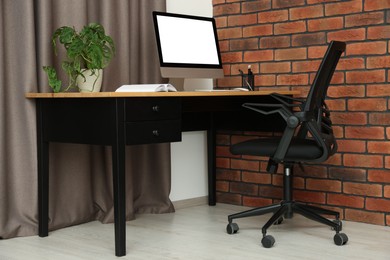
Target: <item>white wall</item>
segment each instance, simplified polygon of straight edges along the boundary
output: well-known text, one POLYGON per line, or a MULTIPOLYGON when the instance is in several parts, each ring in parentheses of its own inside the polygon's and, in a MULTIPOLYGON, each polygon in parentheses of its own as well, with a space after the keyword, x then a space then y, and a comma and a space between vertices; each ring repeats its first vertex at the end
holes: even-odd
MULTIPOLYGON (((177 201, 194 198, 203 197, 208 195, 207 182, 207 149, 206 142, 207 138, 206 133, 197 131, 198 132, 188 132, 182 134, 182 142, 174 143, 171 144, 172 185, 170 197, 172 201, 177 201)), ((167 12, 212 17, 213 13, 212 6, 212 0, 167 0, 167 12)), ((193 88, 191 89, 207 88, 211 89, 213 86, 213 81, 209 79, 194 79, 186 81, 185 89, 193 88)))

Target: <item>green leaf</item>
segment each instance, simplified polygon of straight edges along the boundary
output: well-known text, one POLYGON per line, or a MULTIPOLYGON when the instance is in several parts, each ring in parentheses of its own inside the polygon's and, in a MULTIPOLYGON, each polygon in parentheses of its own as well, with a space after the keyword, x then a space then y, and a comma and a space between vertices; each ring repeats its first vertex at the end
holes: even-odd
POLYGON ((46 73, 48 77, 48 81, 49 85, 53 90, 56 93, 60 92, 61 88, 62 82, 58 79, 56 71, 53 67, 49 66, 43 66, 43 69, 46 73))

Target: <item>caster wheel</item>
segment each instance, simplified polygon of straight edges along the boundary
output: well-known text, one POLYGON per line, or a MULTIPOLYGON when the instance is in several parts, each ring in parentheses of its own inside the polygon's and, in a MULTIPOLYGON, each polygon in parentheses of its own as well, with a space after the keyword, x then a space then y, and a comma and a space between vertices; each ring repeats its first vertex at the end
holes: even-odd
POLYGON ((348 241, 348 238, 346 234, 344 233, 337 233, 336 235, 335 233, 334 239, 334 243, 339 246, 345 245, 348 241))
POLYGON ((227 233, 229 234, 233 234, 237 233, 237 232, 239 229, 238 225, 235 223, 229 223, 226 228, 227 233))
MULTIPOLYGON (((336 220, 338 219, 332 221, 337 224, 338 224, 340 228, 339 229, 338 231, 340 231, 338 232, 342 231, 342 221, 340 220, 336 220)), ((334 230, 336 229, 332 227, 331 229, 334 230)))
POLYGON ((277 225, 278 225, 282 223, 284 219, 285 218, 281 217, 280 218, 272 224, 277 225))
POLYGON ((261 242, 263 246, 263 247, 267 248, 271 248, 274 245, 275 241, 274 237, 270 235, 267 235, 263 237, 261 241, 261 242))

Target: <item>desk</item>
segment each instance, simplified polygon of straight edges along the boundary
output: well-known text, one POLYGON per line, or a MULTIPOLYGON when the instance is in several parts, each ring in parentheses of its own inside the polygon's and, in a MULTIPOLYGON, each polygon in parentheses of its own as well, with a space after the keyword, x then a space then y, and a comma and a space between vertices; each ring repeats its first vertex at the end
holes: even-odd
MULTIPOLYGON (((126 254, 125 191, 125 145, 146 144, 181 141, 181 132, 186 131, 207 130, 208 174, 209 205, 216 205, 215 170, 215 137, 217 129, 274 131, 282 129, 284 123, 281 119, 268 116, 263 118, 259 115, 242 108, 242 103, 249 102, 275 103, 269 95, 272 91, 234 92, 225 92, 160 92, 124 93, 110 92, 88 93, 27 93, 26 97, 36 99, 38 159, 38 190, 39 236, 43 237, 48 236, 48 217, 49 189, 48 185, 49 171, 49 142, 56 142, 87 144, 112 146, 113 176, 115 236, 115 250, 116 256, 122 256, 126 254), (92 131, 97 128, 101 131, 92 131)), ((292 91, 278 91, 278 93, 290 95, 299 93, 292 91)))

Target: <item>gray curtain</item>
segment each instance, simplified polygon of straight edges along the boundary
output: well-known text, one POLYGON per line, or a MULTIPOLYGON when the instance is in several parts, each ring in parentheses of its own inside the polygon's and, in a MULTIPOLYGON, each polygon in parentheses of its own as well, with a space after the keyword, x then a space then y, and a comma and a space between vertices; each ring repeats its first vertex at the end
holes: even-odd
MULTIPOLYGON (((162 81, 159 71, 151 14, 153 10, 165 11, 165 0, 0 0, 0 161, 0 238, 6 238, 37 234, 37 168, 35 104, 33 100, 28 100, 24 97, 26 92, 50 92, 47 79, 42 69, 42 65, 54 65, 59 68, 60 60, 64 56, 55 57, 51 45, 50 38, 55 29, 64 25, 73 26, 79 30, 88 22, 100 22, 116 44, 117 54, 108 67, 104 70, 103 91, 113 91, 122 84, 137 83, 157 83, 162 81)), ((111 159, 111 148, 107 147, 70 144, 50 144, 50 180, 49 229, 55 229, 97 219, 103 222, 113 222, 113 205, 111 159)), ((168 144, 127 147, 126 181, 127 195, 127 220, 133 219, 135 213, 162 213, 174 211, 169 197, 170 187, 170 152, 168 144)))

